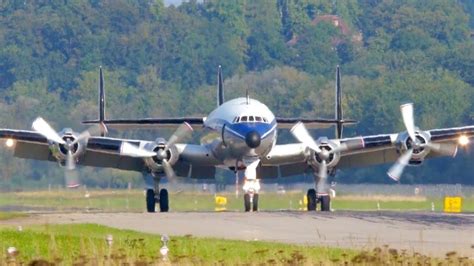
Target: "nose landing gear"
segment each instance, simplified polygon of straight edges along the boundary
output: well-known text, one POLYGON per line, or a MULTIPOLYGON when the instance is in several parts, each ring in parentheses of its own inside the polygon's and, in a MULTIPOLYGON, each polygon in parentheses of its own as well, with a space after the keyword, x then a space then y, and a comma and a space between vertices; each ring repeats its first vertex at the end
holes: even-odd
POLYGON ((258 211, 258 205, 259 195, 258 193, 260 189, 260 184, 258 179, 246 179, 243 187, 244 193, 245 191, 244 198, 244 206, 245 212, 249 212, 251 211, 255 212, 258 211))

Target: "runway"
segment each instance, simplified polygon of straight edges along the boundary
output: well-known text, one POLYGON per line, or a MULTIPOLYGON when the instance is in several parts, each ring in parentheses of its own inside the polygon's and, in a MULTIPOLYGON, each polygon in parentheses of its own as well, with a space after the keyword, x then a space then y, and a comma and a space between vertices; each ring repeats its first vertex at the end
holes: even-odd
POLYGON ((56 223, 95 223, 122 229, 128 229, 156 234, 166 234, 172 236, 192 235, 199 237, 209 237, 250 241, 261 240, 307 245, 312 245, 366 249, 388 245, 394 248, 417 252, 428 255, 443 257, 446 252, 454 251, 463 256, 474 257, 474 214, 455 214, 399 212, 334 212, 330 213, 312 212, 314 213, 282 211, 283 212, 260 212, 256 213, 226 212, 216 213, 212 212, 150 213, 66 213, 36 214, 27 218, 0 222, 0 224, 22 225, 56 223))

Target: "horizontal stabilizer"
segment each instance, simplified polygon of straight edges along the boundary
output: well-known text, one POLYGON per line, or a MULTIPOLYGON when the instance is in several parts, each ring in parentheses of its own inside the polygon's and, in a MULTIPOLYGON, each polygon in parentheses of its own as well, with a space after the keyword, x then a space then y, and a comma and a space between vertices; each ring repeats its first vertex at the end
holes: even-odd
MULTIPOLYGON (((203 117, 182 117, 178 118, 154 118, 132 119, 121 119, 105 120, 101 122, 105 124, 108 128, 119 129, 132 129, 155 128, 174 128, 179 126, 184 123, 189 123, 191 126, 198 125, 196 126, 203 125, 205 118, 203 117)), ((98 124, 102 121, 97 120, 88 120, 81 123, 86 124, 98 124)))
POLYGON ((359 122, 355 120, 346 119, 348 120, 327 119, 315 118, 317 119, 303 118, 276 118, 277 123, 279 128, 292 128, 296 123, 300 122, 304 123, 306 127, 310 129, 313 128, 327 128, 336 125, 340 123, 345 125, 349 125, 356 124, 359 122))

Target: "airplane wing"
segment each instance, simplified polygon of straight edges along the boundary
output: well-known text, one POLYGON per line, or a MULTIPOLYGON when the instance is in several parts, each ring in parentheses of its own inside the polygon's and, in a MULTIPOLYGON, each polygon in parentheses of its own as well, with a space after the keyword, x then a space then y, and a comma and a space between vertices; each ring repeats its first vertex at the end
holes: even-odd
MULTIPOLYGON (((126 143, 138 146, 142 146, 146 143, 153 143, 149 141, 101 137, 90 137, 83 152, 77 156, 77 164, 87 166, 119 169, 140 172, 145 172, 149 171, 150 164, 155 161, 130 156, 122 154, 122 146, 126 143)), ((188 144, 176 144, 176 161, 172 166, 179 177, 200 178, 214 178, 216 167, 219 163, 205 146, 188 144)), ((11 147, 14 151, 14 156, 21 158, 48 161, 59 161, 53 154, 54 147, 45 137, 35 131, 22 130, 0 129, 0 139, 11 140, 11 147)))
MULTIPOLYGON (((399 134, 393 134, 369 136, 363 137, 364 143, 364 148, 359 150, 353 151, 342 155, 338 167, 343 168, 367 166, 395 162, 400 156, 399 150, 397 148, 397 141, 401 141, 403 132, 399 134)), ((458 146, 461 137, 474 138, 474 126, 468 126, 466 127, 462 127, 439 129, 435 129, 426 131, 432 143, 439 144, 444 144, 458 146)), ((447 154, 432 149, 425 157, 427 159, 437 157, 446 156, 447 154)), ((452 157, 456 155, 456 149, 453 149, 452 157)))
MULTIPOLYGON (((329 140, 337 143, 338 142, 342 144, 362 140, 363 145, 352 150, 345 151, 340 153, 340 159, 335 168, 344 168, 368 166, 396 162, 400 157, 400 145, 405 141, 408 136, 406 132, 400 133, 376 135, 348 138, 337 140, 329 140)), ((311 164, 312 156, 311 151, 302 143, 293 144, 276 145, 265 159, 262 159, 262 163, 260 171, 260 178, 269 178, 284 177, 302 174, 312 174, 311 164)), ((430 139, 431 145, 446 144, 455 149, 448 149, 453 151, 454 157, 460 137, 464 137, 470 139, 474 138, 474 126, 436 129, 425 131, 426 137, 430 139)), ((420 160, 448 155, 444 152, 432 150, 420 160)))

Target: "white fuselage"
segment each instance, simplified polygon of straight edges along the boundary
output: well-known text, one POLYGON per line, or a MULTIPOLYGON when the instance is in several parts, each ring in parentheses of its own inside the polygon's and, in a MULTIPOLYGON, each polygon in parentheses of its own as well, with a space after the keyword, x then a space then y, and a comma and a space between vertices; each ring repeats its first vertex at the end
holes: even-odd
POLYGON ((201 139, 201 143, 208 146, 215 157, 228 167, 233 167, 244 168, 247 161, 261 158, 265 156, 269 153, 276 142, 277 130, 277 125, 275 117, 268 107, 255 99, 237 98, 224 103, 209 114, 204 123, 204 127, 210 131, 201 139))

